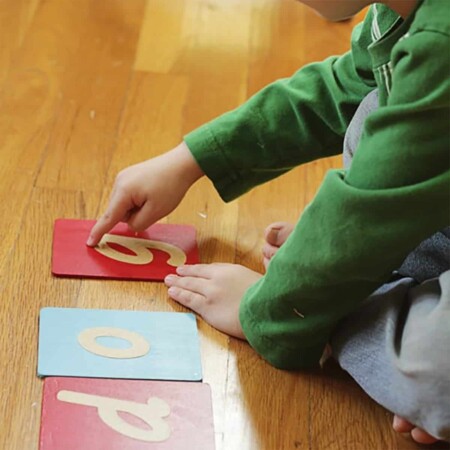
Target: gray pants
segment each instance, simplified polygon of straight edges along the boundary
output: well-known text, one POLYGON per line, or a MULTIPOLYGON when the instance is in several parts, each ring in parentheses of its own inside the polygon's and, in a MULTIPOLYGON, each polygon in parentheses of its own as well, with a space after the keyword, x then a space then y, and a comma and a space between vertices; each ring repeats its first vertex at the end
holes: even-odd
MULTIPOLYGON (((363 302, 356 311, 339 323, 332 336, 331 345, 334 357, 343 369, 349 373, 371 398, 386 408, 424 429, 436 438, 450 441, 450 227, 426 240, 406 258, 401 267, 393 274, 392 281, 384 285, 363 302)), ((344 165, 348 167, 359 142, 363 123, 368 114, 379 106, 377 92, 373 91, 364 100, 358 109, 348 129, 344 144, 344 165)))

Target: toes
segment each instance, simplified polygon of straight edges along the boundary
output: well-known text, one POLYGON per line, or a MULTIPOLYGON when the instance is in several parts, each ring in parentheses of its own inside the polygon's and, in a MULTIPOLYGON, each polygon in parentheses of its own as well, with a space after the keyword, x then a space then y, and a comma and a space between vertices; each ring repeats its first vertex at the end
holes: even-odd
POLYGON ((262 246, 263 262, 264 266, 266 270, 271 259, 279 249, 284 242, 292 231, 293 226, 287 223, 283 222, 279 222, 269 226, 265 232, 266 243, 262 246))
POLYGON ((287 239, 292 232, 294 228, 294 225, 292 224, 287 223, 279 230, 278 237, 278 245, 281 246, 287 239))
POLYGON ((422 444, 431 444, 438 441, 438 440, 423 430, 415 426, 405 419, 399 416, 395 415, 393 421, 393 429, 397 432, 401 433, 405 433, 410 432, 412 437, 415 442, 422 444))
POLYGON ((414 428, 411 432, 411 436, 417 443, 424 444, 430 444, 434 443, 438 441, 439 440, 429 434, 423 430, 419 428, 414 428))
POLYGON ((270 225, 266 228, 265 232, 265 236, 266 242, 263 246, 262 250, 263 256, 263 263, 267 271, 268 264, 271 259, 286 240, 292 231, 294 227, 293 225, 285 222, 277 222, 270 225))
POLYGON ((415 426, 400 416, 394 415, 393 422, 393 428, 396 432, 403 433, 410 432, 414 427, 415 426))
POLYGON ((280 247, 286 240, 292 231, 294 227, 292 224, 285 222, 277 222, 268 226, 265 231, 265 238, 268 243, 274 246, 280 247))
POLYGON ((263 257, 270 260, 277 251, 278 249, 278 247, 273 246, 267 243, 265 244, 264 244, 262 248, 263 257))

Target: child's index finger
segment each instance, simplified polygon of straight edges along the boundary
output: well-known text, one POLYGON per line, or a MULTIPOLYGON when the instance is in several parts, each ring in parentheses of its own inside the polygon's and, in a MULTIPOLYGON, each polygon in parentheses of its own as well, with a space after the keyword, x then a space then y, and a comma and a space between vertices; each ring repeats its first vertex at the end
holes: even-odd
POLYGON ((105 233, 109 232, 121 219, 124 215, 121 210, 116 209, 115 211, 111 212, 107 211, 96 223, 91 230, 90 235, 86 243, 89 246, 93 247, 97 245, 105 233))
POLYGON ((97 245, 105 233, 109 232, 112 228, 124 218, 126 214, 133 206, 129 201, 126 196, 118 194, 113 194, 113 198, 111 199, 110 204, 106 212, 101 216, 93 227, 87 240, 86 245, 93 247, 97 245))
POLYGON ((86 245, 91 247, 95 247, 99 242, 105 233, 111 230, 114 225, 110 225, 109 220, 104 218, 106 216, 102 216, 96 223, 93 227, 87 240, 86 245))

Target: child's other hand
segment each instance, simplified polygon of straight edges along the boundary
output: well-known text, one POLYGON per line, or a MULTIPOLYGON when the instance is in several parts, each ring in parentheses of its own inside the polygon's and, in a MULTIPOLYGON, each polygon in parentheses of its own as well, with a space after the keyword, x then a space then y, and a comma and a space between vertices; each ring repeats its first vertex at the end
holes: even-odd
POLYGON ((141 231, 147 228, 155 222, 173 211, 180 202, 191 185, 204 174, 194 159, 185 143, 181 143, 178 147, 162 155, 127 168, 119 173, 116 179, 107 210, 92 229, 86 245, 93 246, 97 245, 103 235, 112 229, 117 223, 122 222, 128 223, 129 227, 135 231, 141 231))
POLYGON ((239 319, 239 306, 246 290, 263 276, 262 275, 240 265, 221 263, 186 265, 177 268, 177 275, 170 275, 165 278, 165 283, 169 288, 168 293, 171 298, 202 316, 204 320, 214 327, 223 332, 241 339, 245 339, 239 319))

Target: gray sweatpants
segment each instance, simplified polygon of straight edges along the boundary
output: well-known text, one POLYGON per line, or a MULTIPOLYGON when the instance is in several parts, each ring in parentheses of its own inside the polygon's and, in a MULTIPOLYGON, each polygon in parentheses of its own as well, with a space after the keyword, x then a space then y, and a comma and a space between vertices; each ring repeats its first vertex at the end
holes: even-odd
MULTIPOLYGON (((401 267, 393 274, 392 281, 382 286, 361 304, 356 311, 339 323, 332 336, 331 345, 334 357, 343 369, 349 373, 371 398, 386 408, 425 430, 437 438, 450 441, 450 227, 426 239, 405 260, 401 267)), ((347 131, 344 144, 344 166, 349 167, 361 135, 363 122, 369 113, 378 107, 377 91, 373 91, 361 103, 347 131)))

